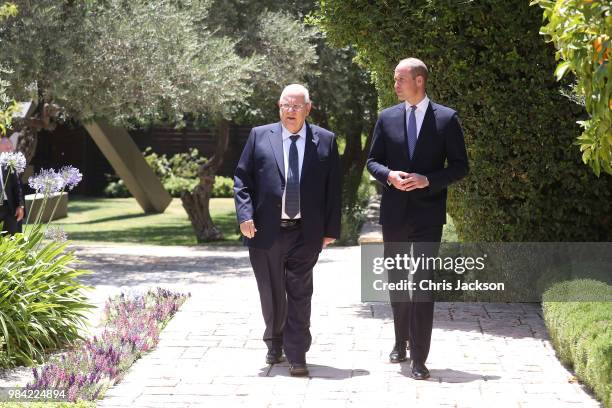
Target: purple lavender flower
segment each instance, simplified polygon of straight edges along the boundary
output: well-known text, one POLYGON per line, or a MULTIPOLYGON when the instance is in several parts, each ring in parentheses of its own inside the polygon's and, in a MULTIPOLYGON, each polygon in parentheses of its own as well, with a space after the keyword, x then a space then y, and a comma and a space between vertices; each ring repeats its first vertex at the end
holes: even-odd
POLYGON ((75 186, 79 184, 83 176, 80 171, 76 168, 72 166, 68 165, 63 167, 59 170, 59 174, 60 174, 64 181, 65 186, 68 190, 72 190, 75 186))
POLYGON ((52 169, 42 169, 38 175, 29 178, 29 186, 34 189, 37 193, 41 193, 46 195, 55 193, 61 191, 64 187, 64 180, 61 175, 57 173, 52 169))
POLYGON ((67 239, 67 235, 64 230, 60 227, 49 227, 45 232, 45 238, 56 242, 61 243, 65 242, 67 239))
POLYGON ((4 152, 0 154, 0 168, 9 168, 13 172, 17 174, 21 174, 25 170, 26 164, 26 159, 24 155, 20 152, 4 152))

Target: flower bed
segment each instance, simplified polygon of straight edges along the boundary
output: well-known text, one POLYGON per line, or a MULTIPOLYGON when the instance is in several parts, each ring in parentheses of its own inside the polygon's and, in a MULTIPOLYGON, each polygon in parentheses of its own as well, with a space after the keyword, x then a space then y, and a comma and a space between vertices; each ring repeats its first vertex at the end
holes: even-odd
POLYGON ((41 368, 32 370, 36 381, 27 385, 27 389, 47 389, 52 388, 66 390, 68 401, 87 400, 93 401, 103 396, 108 387, 121 380, 127 370, 142 354, 154 348, 158 344, 160 332, 190 294, 173 293, 160 287, 141 295, 129 296, 123 293, 107 301, 104 312, 105 325, 102 334, 85 341, 70 352, 56 356, 41 368))

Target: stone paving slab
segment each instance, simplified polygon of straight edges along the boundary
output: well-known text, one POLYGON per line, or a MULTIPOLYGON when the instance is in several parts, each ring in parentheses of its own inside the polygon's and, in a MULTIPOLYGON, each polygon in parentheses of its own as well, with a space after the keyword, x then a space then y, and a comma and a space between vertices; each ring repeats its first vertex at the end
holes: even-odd
POLYGON ((431 377, 428 381, 415 381, 410 378, 408 362, 397 365, 388 363, 387 356, 393 343, 393 327, 389 304, 360 303, 360 247, 334 248, 323 251, 314 273, 314 291, 311 327, 313 343, 307 358, 310 368, 309 378, 290 378, 287 363, 269 366, 264 363, 266 348, 261 340, 263 326, 256 284, 249 264, 247 252, 244 248, 115 246, 79 246, 78 255, 95 274, 87 276, 87 282, 95 286, 92 298, 100 307, 107 297, 127 289, 144 289, 158 285, 174 290, 191 292, 192 296, 162 332, 158 347, 135 363, 121 382, 110 389, 98 407, 373 407, 544 407, 600 407, 599 403, 579 385, 571 382, 572 376, 558 361, 547 337, 539 304, 437 303, 429 362, 431 377))

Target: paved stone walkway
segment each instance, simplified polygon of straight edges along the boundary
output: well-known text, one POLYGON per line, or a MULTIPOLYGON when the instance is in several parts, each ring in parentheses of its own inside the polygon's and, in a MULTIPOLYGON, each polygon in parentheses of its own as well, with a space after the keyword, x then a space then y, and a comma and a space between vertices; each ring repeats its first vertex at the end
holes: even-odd
POLYGON ((266 350, 261 338, 263 327, 256 285, 248 260, 248 253, 242 248, 179 248, 116 246, 88 246, 78 249, 79 257, 96 273, 87 277, 87 281, 96 287, 93 297, 100 306, 107 296, 118 292, 121 287, 142 289, 158 285, 176 290, 191 292, 192 296, 164 330, 157 348, 134 364, 122 382, 110 389, 100 407, 357 407, 590 407, 601 406, 573 380, 572 376, 557 360, 547 337, 539 306, 530 304, 483 304, 441 303, 436 305, 432 346, 428 364, 432 377, 427 382, 410 379, 408 363, 397 365, 386 362, 393 340, 393 330, 389 306, 382 304, 361 304, 359 297, 359 247, 329 249, 324 251, 315 270, 312 322, 313 345, 307 356, 311 374, 309 378, 291 378, 286 364, 268 366, 263 362, 266 350))

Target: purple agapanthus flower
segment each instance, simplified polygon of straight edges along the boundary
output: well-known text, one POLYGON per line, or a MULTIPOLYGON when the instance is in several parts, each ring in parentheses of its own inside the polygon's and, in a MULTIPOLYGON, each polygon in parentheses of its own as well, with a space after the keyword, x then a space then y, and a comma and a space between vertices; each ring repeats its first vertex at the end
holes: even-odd
POLYGON ((9 168, 13 172, 17 174, 21 174, 25 170, 26 164, 26 159, 22 152, 4 152, 0 154, 0 168, 9 168))
POLYGON ((68 165, 63 167, 59 170, 59 173, 63 179, 65 184, 65 189, 72 190, 75 186, 79 184, 83 176, 80 171, 76 168, 72 166, 68 165))
POLYGON ((37 193, 48 194, 52 194, 60 191, 64 188, 65 184, 63 177, 52 169, 42 169, 37 175, 33 176, 28 179, 30 187, 34 189, 37 193))

